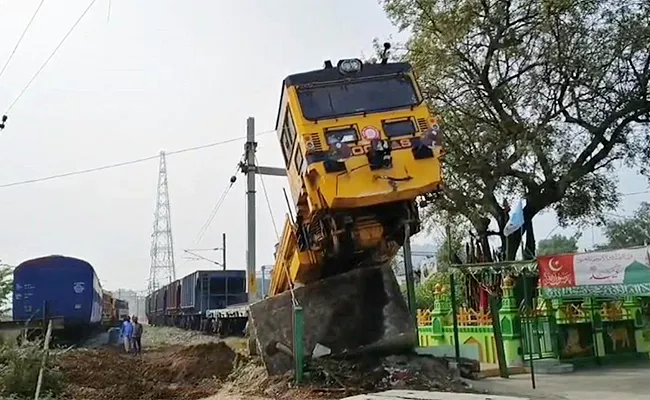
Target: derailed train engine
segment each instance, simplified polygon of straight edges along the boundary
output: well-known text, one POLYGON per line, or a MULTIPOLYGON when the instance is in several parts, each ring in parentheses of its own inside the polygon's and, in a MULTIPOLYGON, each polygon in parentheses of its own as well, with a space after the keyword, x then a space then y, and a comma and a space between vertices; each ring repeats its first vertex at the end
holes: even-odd
POLYGON ((270 373, 282 372, 283 354, 267 350, 280 343, 291 343, 292 306, 299 302, 304 308, 306 351, 311 352, 317 343, 329 347, 332 352, 350 352, 365 347, 403 347, 415 344, 415 328, 392 272, 387 266, 407 238, 421 230, 418 205, 432 199, 442 183, 440 156, 442 137, 437 119, 430 112, 421 94, 409 63, 393 63, 365 64, 356 59, 338 61, 336 67, 327 60, 323 69, 290 75, 283 82, 276 127, 283 154, 296 215, 287 217, 277 252, 268 299, 251 306, 252 329, 270 373), (288 292, 296 287, 295 295, 288 292))
POLYGON ((296 212, 295 222, 287 220, 271 285, 271 295, 288 290, 287 271, 291 281, 305 284, 364 265, 377 265, 391 260, 404 243, 406 223, 412 236, 420 230, 420 224, 416 199, 427 199, 441 187, 440 151, 441 135, 437 120, 432 116, 419 91, 410 65, 406 63, 363 64, 358 60, 343 60, 336 68, 327 62, 324 69, 289 76, 284 81, 277 126, 296 212), (296 251, 288 251, 295 241, 296 251))

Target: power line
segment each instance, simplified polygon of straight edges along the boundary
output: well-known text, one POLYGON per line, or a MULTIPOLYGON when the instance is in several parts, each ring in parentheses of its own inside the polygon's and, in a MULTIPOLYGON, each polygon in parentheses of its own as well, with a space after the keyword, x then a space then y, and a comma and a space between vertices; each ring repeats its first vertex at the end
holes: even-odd
MULTIPOLYGON (((269 198, 268 194, 262 174, 258 174, 260 179, 261 184, 267 205, 271 220, 276 236, 277 240, 279 240, 280 236, 277 227, 272 209, 269 198)), ((256 156, 256 164, 259 165, 259 162, 256 156)))
POLYGON ((53 57, 66 40, 90 9, 97 0, 92 0, 87 7, 79 17, 59 43, 50 55, 36 72, 28 82, 19 94, 10 105, 5 113, 6 115, 13 107, 26 91, 32 83, 49 62, 53 57))
POLYGON ((13 57, 27 32, 35 18, 42 6, 45 0, 41 0, 28 23, 27 24, 9 56, 4 65, 0 71, 0 77, 3 75, 6 69, 13 57))
POLYGON ((649 194, 650 192, 650 190, 646 190, 644 191, 632 192, 620 194, 621 197, 637 195, 642 194, 649 194))
POLYGON ((114 164, 106 165, 98 167, 64 173, 60 174, 52 175, 44 177, 21 181, 0 185, 0 188, 4 188, 40 182, 60 178, 78 175, 109 169, 130 165, 152 160, 159 158, 159 155, 152 156, 138 159, 114 164))
MULTIPOLYGON (((234 184, 236 180, 231 179, 228 185, 227 185, 211 211, 206 221, 201 228, 195 239, 195 243, 199 243, 202 239, 207 231, 217 213, 221 207, 224 202, 227 195, 234 184)), ((239 162, 233 176, 235 176, 239 170, 240 167, 239 162)))
MULTIPOLYGON (((78 175, 105 170, 125 166, 131 165, 157 159, 161 156, 157 154, 152 156, 132 160, 108 165, 63 173, 33 179, 14 182, 0 185, 0 189, 9 187, 18 186, 45 181, 78 175)), ((247 137, 243 136, 222 141, 215 142, 203 145, 167 152, 166 155, 174 155, 218 146, 245 139, 247 137)), ((257 136, 276 131, 274 130, 269 130, 257 134, 257 136)))

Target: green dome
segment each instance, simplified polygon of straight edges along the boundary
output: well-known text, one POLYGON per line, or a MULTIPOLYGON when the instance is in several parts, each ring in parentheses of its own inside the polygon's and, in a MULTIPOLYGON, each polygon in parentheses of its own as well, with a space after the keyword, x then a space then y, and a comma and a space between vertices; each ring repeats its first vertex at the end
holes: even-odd
POLYGON ((650 268, 646 265, 638 261, 635 261, 626 267, 624 274, 623 284, 629 285, 636 284, 645 284, 650 283, 650 268))

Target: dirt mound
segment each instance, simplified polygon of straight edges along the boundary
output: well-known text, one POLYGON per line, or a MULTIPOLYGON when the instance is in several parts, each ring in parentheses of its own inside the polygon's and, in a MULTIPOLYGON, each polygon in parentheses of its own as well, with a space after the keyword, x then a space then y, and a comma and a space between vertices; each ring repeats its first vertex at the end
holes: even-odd
POLYGON ((148 355, 149 362, 145 363, 142 374, 145 378, 163 382, 174 383, 185 382, 189 380, 216 379, 220 380, 225 378, 233 371, 233 364, 238 356, 232 349, 222 342, 217 342, 184 347, 173 347, 148 355))
POLYGON ((126 355, 115 350, 103 349, 70 352, 61 358, 61 368, 67 383, 66 398, 95 400, 136 398, 141 399, 200 399, 214 393, 221 385, 222 381, 232 372, 234 364, 239 356, 224 343, 209 343, 186 347, 178 346, 146 353, 141 356, 126 355))

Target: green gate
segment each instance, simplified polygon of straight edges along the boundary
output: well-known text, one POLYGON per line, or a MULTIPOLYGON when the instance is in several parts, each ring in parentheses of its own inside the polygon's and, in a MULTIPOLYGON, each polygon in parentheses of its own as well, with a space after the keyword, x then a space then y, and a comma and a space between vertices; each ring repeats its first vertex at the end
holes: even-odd
POLYGON ((556 358, 556 352, 553 332, 555 323, 552 311, 545 300, 536 297, 532 299, 532 308, 523 302, 519 307, 520 315, 522 344, 523 348, 523 360, 552 358, 556 358))

